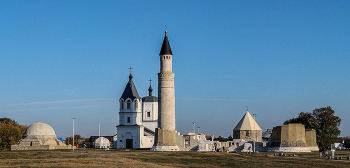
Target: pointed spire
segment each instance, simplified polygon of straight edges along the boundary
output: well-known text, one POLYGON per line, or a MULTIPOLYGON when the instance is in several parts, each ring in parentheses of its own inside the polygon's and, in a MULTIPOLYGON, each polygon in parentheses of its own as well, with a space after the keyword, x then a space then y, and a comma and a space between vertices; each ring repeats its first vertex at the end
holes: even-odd
POLYGON ((129 76, 129 81, 132 81, 133 76, 132 76, 131 72, 129 76))
POLYGON ((148 90, 149 92, 149 96, 152 96, 152 92, 153 90, 151 86, 151 82, 152 80, 150 78, 149 82, 150 80, 150 86, 148 90))
POLYGON ((131 67, 127 69, 130 69, 129 81, 128 82, 121 97, 122 99, 127 100, 125 99, 129 98, 133 100, 136 98, 138 99, 140 98, 137 91, 135 86, 132 80, 133 76, 132 77, 131 70, 134 69, 130 66, 131 67))
POLYGON ((161 50, 159 55, 172 55, 172 53, 169 42, 167 36, 167 31, 165 27, 165 35, 162 45, 161 50))
POLYGON ((129 81, 133 81, 132 80, 133 77, 131 73, 133 68, 131 66, 128 68, 130 73, 129 77, 129 81))

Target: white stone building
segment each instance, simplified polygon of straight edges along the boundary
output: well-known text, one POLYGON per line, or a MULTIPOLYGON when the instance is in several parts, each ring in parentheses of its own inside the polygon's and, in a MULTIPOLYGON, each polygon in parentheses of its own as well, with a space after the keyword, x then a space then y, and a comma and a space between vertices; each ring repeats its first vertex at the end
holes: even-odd
POLYGON ((110 148, 110 142, 107 138, 103 137, 101 137, 97 138, 94 142, 94 148, 110 148))
POLYGON ((117 131, 118 135, 117 144, 116 148, 151 148, 154 142, 154 132, 157 127, 158 114, 158 101, 157 97, 152 96, 152 88, 150 85, 149 92, 149 96, 145 97, 141 99, 134 84, 132 80, 133 76, 130 74, 128 82, 120 99, 119 98, 120 105, 119 120, 119 124, 117 127, 117 131))
POLYGON ((73 146, 64 144, 59 140, 57 138, 54 129, 49 125, 45 123, 40 122, 36 122, 27 127, 27 128, 24 133, 23 132, 22 139, 15 145, 11 145, 11 150, 42 150, 61 149, 72 149, 72 147, 73 146))

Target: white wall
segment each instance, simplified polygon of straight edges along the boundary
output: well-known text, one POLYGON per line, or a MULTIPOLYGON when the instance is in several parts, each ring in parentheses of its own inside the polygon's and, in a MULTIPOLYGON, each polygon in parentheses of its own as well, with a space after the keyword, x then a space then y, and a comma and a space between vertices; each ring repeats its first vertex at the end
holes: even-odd
POLYGON ((143 127, 141 126, 118 126, 117 129, 118 136, 117 145, 116 149, 124 148, 125 150, 126 146, 126 139, 133 139, 133 148, 140 148, 140 142, 141 134, 140 127, 143 127), (121 141, 123 142, 120 142, 121 141))

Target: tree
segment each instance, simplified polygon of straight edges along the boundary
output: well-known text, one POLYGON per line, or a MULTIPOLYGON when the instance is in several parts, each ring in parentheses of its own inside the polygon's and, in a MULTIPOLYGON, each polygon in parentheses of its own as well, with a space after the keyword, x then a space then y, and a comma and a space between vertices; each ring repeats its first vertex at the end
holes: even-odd
POLYGON ((337 136, 341 134, 339 128, 341 120, 339 117, 334 115, 334 110, 329 106, 313 110, 313 112, 312 113, 308 112, 301 112, 297 118, 290 119, 285 121, 284 124, 293 123, 300 123, 304 124, 306 129, 315 129, 316 131, 316 140, 319 147, 324 147, 329 148, 330 144, 331 144, 335 143, 337 136))
POLYGON ((28 126, 23 125, 19 125, 16 121, 9 118, 0 118, 0 150, 10 150, 11 146, 15 144, 21 139, 22 135, 27 127, 28 126))
MULTIPOLYGON (((74 134, 74 145, 77 145, 79 141, 80 137, 81 138, 80 134, 76 134, 75 136, 74 134)), ((66 139, 66 143, 68 146, 68 144, 72 145, 73 140, 72 142, 73 139, 72 136, 71 137, 67 137, 66 139)))
POLYGON ((299 116, 298 117, 287 120, 283 123, 285 125, 289 123, 300 123, 304 124, 306 129, 315 129, 315 123, 316 121, 313 115, 311 114, 313 113, 307 112, 300 112, 299 116))
POLYGON ((341 130, 340 132, 339 128, 341 120, 338 116, 334 116, 334 111, 329 105, 328 107, 324 107, 319 109, 315 109, 312 114, 316 120, 315 124, 316 136, 318 146, 322 147, 329 147, 330 144, 334 144, 338 135, 340 135, 341 130))
POLYGON ((233 141, 233 137, 230 135, 227 139, 227 141, 233 141))
POLYGON ((226 139, 220 136, 214 140, 221 142, 226 142, 226 139))

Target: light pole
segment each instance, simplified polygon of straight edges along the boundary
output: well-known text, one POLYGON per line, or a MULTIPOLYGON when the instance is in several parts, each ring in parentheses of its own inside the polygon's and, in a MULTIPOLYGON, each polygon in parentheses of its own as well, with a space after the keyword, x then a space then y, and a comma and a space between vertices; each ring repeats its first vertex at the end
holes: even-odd
POLYGON ((199 134, 199 131, 200 127, 197 127, 198 131, 199 134))
POLYGON ((195 134, 195 122, 193 122, 193 131, 195 134))
POLYGON ((253 114, 254 118, 254 137, 255 135, 253 142, 254 140, 254 154, 255 152, 255 146, 256 136, 256 132, 255 128, 256 122, 255 120, 256 114, 253 114))
POLYGON ((76 118, 72 118, 73 122, 73 139, 72 144, 73 150, 74 152, 74 119, 76 118))

